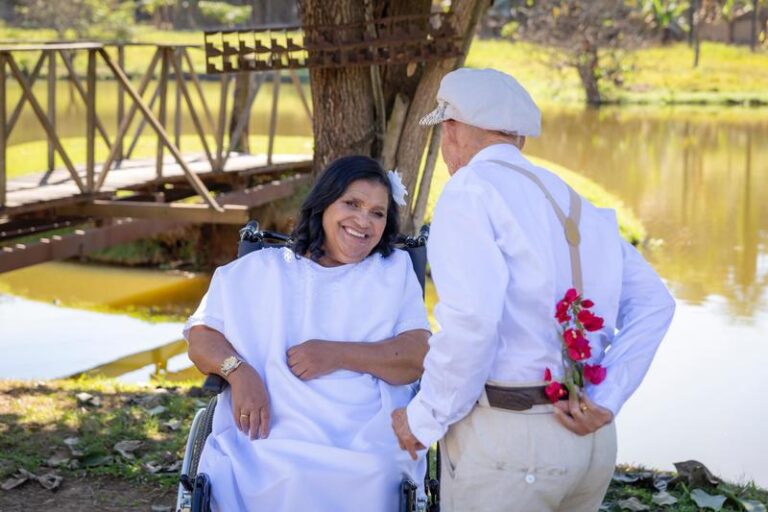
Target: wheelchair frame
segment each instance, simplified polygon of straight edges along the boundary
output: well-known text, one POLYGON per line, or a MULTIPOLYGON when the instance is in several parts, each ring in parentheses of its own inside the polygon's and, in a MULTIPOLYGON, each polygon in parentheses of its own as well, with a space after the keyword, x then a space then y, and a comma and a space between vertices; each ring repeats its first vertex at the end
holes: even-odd
MULTIPOLYGON (((209 478, 204 474, 198 474, 198 468, 202 451, 206 441, 212 430, 213 418, 218 396, 227 386, 226 380, 212 373, 206 377, 202 389, 213 395, 206 407, 199 409, 194 416, 187 441, 180 474, 180 481, 177 494, 176 512, 209 512, 211 492, 209 478)), ((427 455, 427 469, 424 481, 425 497, 419 497, 417 493, 418 485, 407 478, 401 483, 399 512, 439 512, 439 485, 440 455, 437 446, 434 450, 436 463, 434 470, 435 479, 431 477, 432 471, 431 453, 434 448, 429 448, 427 455)), ((240 240, 238 246, 238 258, 253 251, 268 247, 283 247, 289 244, 291 239, 286 235, 260 230, 258 222, 253 220, 240 230, 240 240)), ((423 292, 425 288, 426 264, 426 243, 429 232, 429 225, 424 225, 416 237, 400 235, 395 245, 408 252, 423 292)))

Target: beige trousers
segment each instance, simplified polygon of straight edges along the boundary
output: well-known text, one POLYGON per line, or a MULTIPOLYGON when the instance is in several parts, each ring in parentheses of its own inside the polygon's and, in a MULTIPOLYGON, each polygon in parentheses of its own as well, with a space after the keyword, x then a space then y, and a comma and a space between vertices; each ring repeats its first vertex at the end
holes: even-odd
POLYGON ((496 511, 513 512, 594 512, 598 510, 613 474, 616 460, 616 431, 613 423, 588 436, 579 436, 570 432, 557 422, 551 405, 538 405, 527 411, 518 412, 490 407, 484 393, 478 404, 467 417, 452 426, 440 444, 441 454, 441 511, 446 512, 496 511))

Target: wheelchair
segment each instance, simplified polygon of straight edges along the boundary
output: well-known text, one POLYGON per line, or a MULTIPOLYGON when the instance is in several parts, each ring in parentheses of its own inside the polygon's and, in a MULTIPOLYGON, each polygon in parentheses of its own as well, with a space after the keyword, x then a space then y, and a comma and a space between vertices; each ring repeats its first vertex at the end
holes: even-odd
MULTIPOLYGON (((203 391, 213 395, 206 407, 199 409, 195 414, 187 441, 181 469, 177 497, 176 512, 210 512, 211 484, 207 475, 198 472, 200 458, 207 438, 212 431, 213 419, 218 396, 227 386, 227 382, 216 374, 208 375, 203 385, 203 391)), ((407 478, 400 483, 399 512, 439 512, 439 480, 440 456, 438 448, 430 448, 427 454, 427 469, 424 479, 424 496, 419 496, 417 483, 407 478)), ((251 221, 241 229, 237 257, 268 247, 284 247, 290 243, 290 237, 282 234, 261 230, 257 221, 251 221)), ((416 237, 400 235, 395 246, 408 252, 423 292, 425 288, 426 262, 426 243, 429 232, 429 225, 424 225, 416 237)))

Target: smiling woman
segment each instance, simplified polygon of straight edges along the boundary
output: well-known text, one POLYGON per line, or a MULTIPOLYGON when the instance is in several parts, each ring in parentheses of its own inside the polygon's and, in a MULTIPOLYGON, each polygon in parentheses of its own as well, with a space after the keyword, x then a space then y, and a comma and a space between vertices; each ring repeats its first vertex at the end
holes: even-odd
POLYGON ((219 374, 230 383, 216 404, 211 433, 202 452, 198 473, 208 475, 212 484, 213 510, 250 510, 258 504, 259 510, 291 511, 306 510, 353 512, 366 502, 366 510, 382 512, 396 510, 402 476, 420 483, 426 467, 423 455, 414 461, 400 449, 389 424, 391 411, 406 404, 413 393, 410 384, 421 376, 429 329, 420 287, 408 255, 392 246, 398 231, 398 209, 387 174, 376 161, 364 156, 349 156, 333 162, 318 179, 302 205, 291 248, 263 248, 216 270, 207 294, 186 325, 190 358, 202 372, 219 374))

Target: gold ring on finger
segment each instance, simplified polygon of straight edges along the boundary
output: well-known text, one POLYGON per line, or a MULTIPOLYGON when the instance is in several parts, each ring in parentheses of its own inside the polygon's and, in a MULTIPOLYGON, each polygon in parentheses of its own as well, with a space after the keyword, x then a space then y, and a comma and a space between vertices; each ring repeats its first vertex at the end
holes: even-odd
POLYGON ((584 412, 588 411, 589 409, 587 405, 583 403, 580 406, 581 411, 584 412))
POLYGON ((249 414, 241 413, 240 417, 242 417, 240 418, 244 417, 248 418, 250 416, 249 414))

